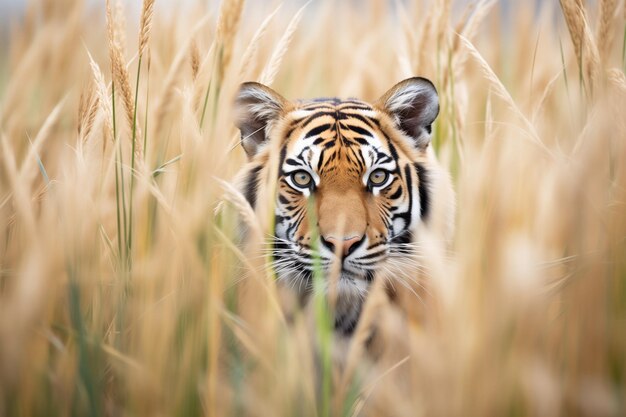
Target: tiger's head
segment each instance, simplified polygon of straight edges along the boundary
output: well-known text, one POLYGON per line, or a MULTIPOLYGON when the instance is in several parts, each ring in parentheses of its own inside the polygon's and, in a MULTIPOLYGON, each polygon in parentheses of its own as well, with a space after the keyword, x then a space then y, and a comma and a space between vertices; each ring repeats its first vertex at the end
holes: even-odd
POLYGON ((411 250, 414 238, 419 229, 430 222, 438 200, 433 193, 448 176, 442 175, 429 145, 432 127, 439 111, 438 95, 432 83, 426 79, 416 77, 399 82, 373 104, 358 100, 320 99, 290 102, 268 87, 254 82, 242 84, 236 99, 237 125, 241 132, 241 142, 249 159, 242 178, 242 189, 252 208, 267 202, 258 201, 260 184, 267 183, 268 175, 276 175, 275 225, 272 240, 273 262, 279 279, 287 282, 303 294, 310 290, 312 273, 317 262, 327 274, 338 269, 336 318, 338 327, 348 334, 356 325, 362 301, 378 270, 392 264, 403 265, 403 259, 411 250), (271 160, 278 161, 278 167, 272 170, 269 165, 271 160))

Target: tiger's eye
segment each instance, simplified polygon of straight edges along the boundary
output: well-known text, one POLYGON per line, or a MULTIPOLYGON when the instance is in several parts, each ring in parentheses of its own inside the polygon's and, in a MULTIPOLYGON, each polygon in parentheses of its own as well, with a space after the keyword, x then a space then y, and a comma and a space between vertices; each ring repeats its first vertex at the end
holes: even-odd
POLYGON ((369 177, 369 181, 371 185, 375 186, 379 186, 385 183, 388 177, 388 173, 384 170, 380 169, 377 169, 372 172, 369 177))
POLYGON ((302 170, 303 171, 298 171, 292 174, 292 181, 299 187, 303 188, 307 188, 311 185, 312 181, 312 179, 311 175, 307 172, 302 170))

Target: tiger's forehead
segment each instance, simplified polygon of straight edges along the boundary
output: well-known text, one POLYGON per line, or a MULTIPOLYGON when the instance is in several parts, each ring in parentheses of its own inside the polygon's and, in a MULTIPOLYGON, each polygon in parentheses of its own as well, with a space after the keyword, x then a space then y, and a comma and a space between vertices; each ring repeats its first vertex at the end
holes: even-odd
POLYGON ((318 99, 303 100, 296 102, 295 108, 287 114, 288 126, 285 138, 288 153, 298 153, 307 148, 321 146, 328 148, 337 146, 348 147, 370 146, 375 148, 386 149, 387 142, 381 139, 383 135, 380 128, 378 111, 369 103, 357 99, 317 98, 318 99))
POLYGON ((296 105, 294 110, 290 112, 290 116, 296 119, 310 115, 317 112, 326 113, 336 112, 337 118, 341 119, 347 117, 351 114, 358 112, 367 117, 376 117, 377 113, 372 105, 364 101, 352 98, 347 99, 333 98, 316 98, 314 99, 300 100, 296 101, 296 105))
POLYGON ((340 110, 343 108, 347 108, 352 107, 367 110, 373 110, 373 107, 367 102, 354 98, 343 99, 334 97, 322 97, 318 98, 299 100, 296 102, 299 107, 305 109, 314 109, 327 107, 340 110))
MULTIPOLYGON (((334 98, 325 98, 298 102, 295 108, 286 115, 286 127, 281 155, 281 164, 285 173, 304 168, 313 173, 333 172, 333 177, 341 176, 340 172, 346 171, 358 177, 376 166, 395 170, 397 154, 389 138, 381 129, 379 111, 371 105, 363 101, 352 99, 342 100, 334 98)), ((317 182, 320 178, 313 174, 317 182)))

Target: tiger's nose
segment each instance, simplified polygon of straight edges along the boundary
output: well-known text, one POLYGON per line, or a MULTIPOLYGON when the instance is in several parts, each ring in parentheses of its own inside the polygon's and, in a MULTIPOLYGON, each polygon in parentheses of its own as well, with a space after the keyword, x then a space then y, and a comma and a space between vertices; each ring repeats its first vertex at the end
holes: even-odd
POLYGON ((335 238, 334 236, 323 236, 321 239, 323 244, 329 248, 333 252, 335 252, 335 248, 340 247, 342 252, 342 256, 345 258, 355 250, 364 239, 364 235, 358 236, 345 237, 342 239, 335 238))

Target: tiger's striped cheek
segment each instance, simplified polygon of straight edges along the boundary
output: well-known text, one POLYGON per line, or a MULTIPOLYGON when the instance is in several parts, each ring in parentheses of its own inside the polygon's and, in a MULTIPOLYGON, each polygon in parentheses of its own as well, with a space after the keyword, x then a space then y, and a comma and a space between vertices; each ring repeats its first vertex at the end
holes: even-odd
POLYGON ((306 236, 308 230, 309 222, 307 211, 307 202, 309 195, 293 189, 289 184, 285 178, 281 178, 279 182, 279 188, 275 211, 275 228, 276 234, 279 238, 288 240, 294 243, 303 244, 308 244, 308 240, 306 236))

